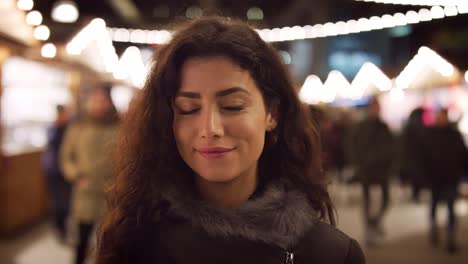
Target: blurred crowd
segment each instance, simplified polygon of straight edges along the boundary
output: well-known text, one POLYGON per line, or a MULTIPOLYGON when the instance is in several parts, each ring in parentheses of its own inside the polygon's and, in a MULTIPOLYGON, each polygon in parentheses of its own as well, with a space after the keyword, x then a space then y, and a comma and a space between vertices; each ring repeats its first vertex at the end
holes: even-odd
POLYGON ((454 205, 458 196, 460 183, 468 180, 468 151, 464 140, 455 123, 450 122, 447 108, 428 109, 421 106, 414 109, 408 117, 401 131, 392 131, 380 116, 380 105, 377 97, 371 97, 365 105, 342 108, 330 108, 310 107, 320 131, 322 143, 323 166, 333 180, 343 184, 360 184, 362 188, 362 203, 366 244, 370 246, 378 245, 385 233, 382 222, 391 200, 389 188, 390 184, 395 182, 401 186, 410 186, 412 201, 421 202, 421 190, 428 190, 431 194, 428 213, 431 227, 428 231, 430 242, 435 245, 439 243, 436 214, 438 204, 443 202, 447 204, 448 214, 446 248, 449 253, 455 253, 458 249, 457 242, 456 220, 454 205), (373 186, 380 188, 380 201, 371 198, 370 189, 373 186))

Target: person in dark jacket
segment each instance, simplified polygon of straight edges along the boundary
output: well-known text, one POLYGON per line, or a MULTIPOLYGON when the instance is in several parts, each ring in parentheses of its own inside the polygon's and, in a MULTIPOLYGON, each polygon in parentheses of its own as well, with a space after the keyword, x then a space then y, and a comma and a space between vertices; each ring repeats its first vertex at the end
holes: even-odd
POLYGON ((456 243, 456 219, 454 206, 458 193, 457 191, 461 176, 463 175, 465 166, 468 162, 468 150, 467 150, 460 132, 449 123, 448 117, 446 109, 442 109, 437 112, 435 126, 428 129, 425 141, 423 155, 425 174, 428 177, 432 196, 430 210, 431 229, 430 234, 431 242, 436 245, 439 240, 437 230, 436 211, 438 203, 443 200, 447 201, 448 214, 447 237, 447 249, 449 253, 455 253, 458 249, 456 243))
POLYGON ((352 161, 356 168, 356 176, 362 184, 363 198, 364 205, 363 205, 366 228, 366 243, 371 246, 376 245, 384 233, 381 223, 389 205, 390 198, 389 187, 389 181, 393 166, 395 150, 395 140, 388 126, 380 119, 380 105, 377 97, 372 97, 367 107, 367 115, 365 119, 358 123, 352 132, 351 139, 351 143, 352 161), (381 196, 380 209, 375 213, 371 212, 371 204, 370 189, 372 185, 376 185, 380 187, 381 191, 381 196))
POLYGON ((422 158, 422 150, 424 143, 424 135, 426 128, 423 123, 423 117, 424 109, 420 106, 412 111, 409 117, 406 125, 403 130, 401 141, 402 147, 401 146, 402 153, 400 173, 403 181, 407 181, 411 184, 412 190, 412 200, 418 203, 421 189, 427 185, 423 171, 424 164, 422 158))
POLYGON ((69 207, 71 192, 71 185, 65 178, 62 170, 59 164, 59 154, 60 150, 68 123, 68 113, 63 105, 57 105, 56 108, 57 117, 54 123, 48 128, 47 132, 48 144, 42 156, 42 163, 47 179, 47 183, 49 198, 49 205, 54 225, 58 233, 60 240, 65 241, 67 234, 67 220, 69 213, 69 207))
POLYGON ((155 65, 144 88, 131 105, 125 119, 117 153, 116 174, 108 193, 109 209, 99 229, 96 263, 265 263, 366 263, 363 253, 357 242, 334 227, 335 219, 330 198, 326 188, 327 181, 324 177, 320 165, 320 143, 319 132, 312 124, 306 108, 300 102, 290 76, 274 48, 263 41, 253 29, 244 23, 222 18, 205 18, 190 22, 177 31, 170 42, 158 52, 155 65))

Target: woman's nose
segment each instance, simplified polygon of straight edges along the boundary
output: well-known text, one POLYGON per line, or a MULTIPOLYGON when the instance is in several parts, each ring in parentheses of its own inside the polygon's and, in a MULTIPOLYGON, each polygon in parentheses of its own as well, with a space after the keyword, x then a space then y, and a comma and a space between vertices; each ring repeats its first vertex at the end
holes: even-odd
POLYGON ((220 137, 224 135, 224 131, 222 119, 220 112, 216 109, 212 108, 214 109, 208 109, 204 111, 203 110, 201 116, 200 133, 201 138, 205 138, 220 137))

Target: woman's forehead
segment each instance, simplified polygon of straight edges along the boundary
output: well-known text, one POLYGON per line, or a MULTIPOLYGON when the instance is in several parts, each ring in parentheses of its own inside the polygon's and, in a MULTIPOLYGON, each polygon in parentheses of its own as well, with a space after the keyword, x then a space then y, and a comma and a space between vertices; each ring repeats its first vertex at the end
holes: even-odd
POLYGON ((245 90, 252 93, 254 89, 257 89, 255 82, 248 71, 243 69, 232 61, 224 57, 211 57, 209 58, 193 58, 188 60, 183 64, 181 72, 181 80, 178 92, 214 93, 215 94, 227 89, 240 88, 236 90, 245 90))

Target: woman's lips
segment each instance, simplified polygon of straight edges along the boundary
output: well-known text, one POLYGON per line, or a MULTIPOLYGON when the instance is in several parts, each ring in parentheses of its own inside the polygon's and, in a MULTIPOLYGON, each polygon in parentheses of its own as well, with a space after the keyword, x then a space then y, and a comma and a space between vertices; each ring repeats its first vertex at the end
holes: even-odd
POLYGON ((235 149, 235 148, 215 147, 209 147, 205 148, 199 148, 195 150, 203 157, 209 159, 217 159, 221 158, 225 156, 229 153, 235 149))

